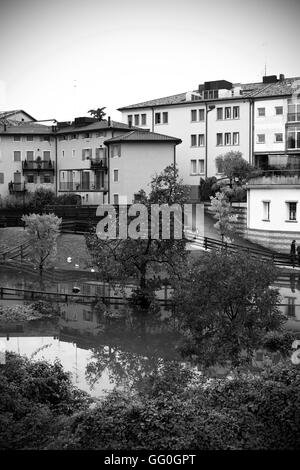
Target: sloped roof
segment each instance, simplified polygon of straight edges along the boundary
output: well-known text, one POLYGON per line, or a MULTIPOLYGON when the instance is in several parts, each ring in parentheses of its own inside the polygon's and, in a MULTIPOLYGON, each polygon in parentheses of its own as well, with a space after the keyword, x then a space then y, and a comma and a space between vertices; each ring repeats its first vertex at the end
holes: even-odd
POLYGON ((281 81, 274 83, 267 84, 262 82, 239 84, 234 84, 234 86, 241 86, 242 93, 240 96, 222 97, 214 99, 186 100, 186 96, 187 92, 151 100, 130 105, 118 108, 119 111, 149 107, 164 106, 188 103, 202 103, 214 101, 221 101, 229 99, 234 100, 244 98, 256 98, 276 96, 285 96, 293 94, 295 89, 293 86, 298 80, 300 85, 300 77, 292 77, 290 78, 286 78, 281 81))
POLYGON ((145 130, 146 131, 132 131, 127 134, 109 139, 104 142, 106 144, 116 143, 137 142, 173 142, 177 144, 182 143, 181 139, 174 137, 162 134, 150 132, 145 130))
POLYGON ((37 135, 54 134, 52 126, 47 126, 33 122, 28 122, 16 121, 8 119, 5 119, 5 123, 0 121, 0 134, 5 135, 37 135))
POLYGON ((128 124, 123 123, 116 121, 111 120, 109 125, 107 120, 101 120, 103 121, 98 121, 84 125, 74 125, 74 124, 62 128, 57 131, 57 134, 61 134, 81 132, 85 132, 101 130, 112 129, 140 129, 137 127, 133 127, 129 128, 128 124))
POLYGON ((34 121, 36 121, 36 119, 34 118, 26 112, 24 110, 18 109, 19 110, 4 111, 0 111, 0 120, 4 119, 9 118, 19 113, 23 113, 27 115, 28 117, 34 121))

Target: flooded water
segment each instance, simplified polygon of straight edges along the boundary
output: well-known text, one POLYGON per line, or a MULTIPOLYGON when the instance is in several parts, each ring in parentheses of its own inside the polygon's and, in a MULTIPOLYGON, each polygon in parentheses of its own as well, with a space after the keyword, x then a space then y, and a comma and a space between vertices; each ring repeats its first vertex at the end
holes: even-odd
MULTIPOLYGON (((60 315, 57 321, 36 321, 25 324, 12 324, 0 329, 0 340, 2 347, 9 351, 13 351, 29 357, 51 361, 59 358, 65 370, 71 373, 74 384, 95 396, 101 396, 116 387, 123 389, 134 384, 157 369, 163 361, 181 359, 176 347, 179 337, 171 312, 163 303, 160 312, 150 318, 145 318, 119 315, 123 307, 117 301, 110 306, 109 315, 102 305, 71 302, 59 303, 60 315)), ((63 279, 54 281, 51 277, 46 278, 42 287, 47 291, 70 294, 75 285, 84 295, 94 295, 118 297, 121 293, 107 284, 98 281, 89 273, 83 274, 68 272, 54 277, 63 279)), ((282 297, 282 311, 288 315, 287 328, 300 333, 300 273, 282 274, 276 283, 282 297)), ((1 266, 0 279, 0 286, 38 290, 42 288, 32 273, 5 267, 5 271, 1 266)), ((170 299, 170 290, 166 287, 157 293, 161 301, 170 299)), ((0 300, 0 304, 13 305, 24 302, 24 300, 0 300)), ((134 287, 129 285, 126 294, 134 287)))

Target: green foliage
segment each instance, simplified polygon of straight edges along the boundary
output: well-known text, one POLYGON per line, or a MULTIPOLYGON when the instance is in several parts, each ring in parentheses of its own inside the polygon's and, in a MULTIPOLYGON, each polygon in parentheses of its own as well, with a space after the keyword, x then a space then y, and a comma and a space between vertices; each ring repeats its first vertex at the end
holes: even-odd
POLYGON ((277 289, 270 288, 276 277, 276 269, 271 263, 267 263, 251 257, 245 252, 230 253, 224 249, 219 251, 206 252, 195 262, 183 271, 180 280, 174 284, 174 298, 183 331, 185 332, 186 340, 183 350, 184 354, 191 357, 195 355, 197 361, 206 367, 216 364, 226 365, 229 360, 233 365, 251 361, 253 351, 262 345, 263 337, 266 332, 280 329, 286 318, 278 309, 279 293, 277 289))
POLYGON ((30 321, 39 319, 52 318, 56 317, 59 313, 58 307, 53 304, 49 302, 41 301, 37 301, 26 305, 11 305, 13 306, 6 305, 0 306, 0 323, 30 321))
POLYGON ((28 215, 23 215, 22 220, 25 224, 28 239, 32 249, 30 255, 32 261, 39 270, 41 275, 44 268, 52 264, 56 257, 57 249, 57 238, 60 231, 59 227, 62 219, 59 218, 53 214, 32 214, 28 215))
POLYGON ((0 450, 9 449, 13 450, 22 449, 41 449, 59 433, 65 422, 67 417, 73 413, 87 408, 88 402, 86 394, 73 387, 69 373, 64 372, 60 363, 56 362, 52 365, 42 361, 35 362, 11 353, 6 353, 6 363, 0 366, 0 450))
POLYGON ((247 180, 254 170, 254 168, 242 157, 242 153, 238 151, 230 151, 224 155, 220 155, 216 158, 216 162, 217 166, 222 173, 229 178, 231 183, 233 179, 237 179, 240 185, 247 180))
POLYGON ((222 235, 229 238, 233 235, 235 231, 233 223, 237 218, 237 216, 232 214, 232 208, 224 192, 217 192, 215 197, 210 197, 211 201, 211 206, 210 211, 214 213, 214 218, 218 220, 214 225, 220 233, 222 235))
POLYGON ((57 448, 82 450, 91 449, 138 450, 142 449, 179 450, 183 449, 204 450, 255 450, 300 449, 300 396, 299 392, 300 380, 300 368, 289 363, 267 369, 262 375, 239 375, 230 379, 218 379, 205 384, 202 379, 175 366, 168 367, 157 376, 151 378, 156 384, 148 390, 129 395, 113 392, 94 409, 82 413, 69 420, 70 424, 48 448, 57 448))
MULTIPOLYGON (((104 279, 110 281, 118 280, 120 282, 127 282, 129 277, 136 278, 139 282, 140 290, 146 294, 153 280, 153 272, 160 272, 161 274, 170 273, 174 274, 179 266, 186 258, 186 253, 185 246, 186 242, 184 238, 178 240, 173 238, 167 239, 157 239, 153 237, 150 231, 146 231, 147 237, 135 239, 131 238, 124 239, 110 238, 104 240, 99 238, 96 234, 94 230, 86 236, 86 240, 87 246, 99 271, 104 279)), ((151 182, 151 189, 148 197, 142 189, 138 194, 139 203, 144 205, 147 209, 149 214, 151 204, 165 204, 169 205, 176 204, 182 205, 187 201, 188 193, 188 188, 182 184, 182 181, 178 181, 178 169, 172 165, 167 167, 162 173, 154 177, 151 182)))
POLYGON ((106 114, 104 111, 105 108, 106 110, 106 107, 101 107, 103 108, 98 108, 94 110, 94 109, 88 111, 88 113, 99 121, 103 121, 106 114))
POLYGON ((270 331, 265 335, 263 339, 262 346, 271 352, 279 352, 285 356, 290 355, 293 353, 292 346, 293 341, 296 339, 296 335, 291 332, 287 331, 270 331))

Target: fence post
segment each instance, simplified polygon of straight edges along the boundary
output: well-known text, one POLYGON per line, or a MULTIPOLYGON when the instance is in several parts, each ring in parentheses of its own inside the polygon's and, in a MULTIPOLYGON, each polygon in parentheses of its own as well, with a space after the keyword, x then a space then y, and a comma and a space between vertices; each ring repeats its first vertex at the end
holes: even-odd
POLYGON ((0 298, 3 299, 3 287, 1 287, 0 292, 0 298))
POLYGON ((204 237, 204 247, 206 251, 207 249, 207 237, 204 237))

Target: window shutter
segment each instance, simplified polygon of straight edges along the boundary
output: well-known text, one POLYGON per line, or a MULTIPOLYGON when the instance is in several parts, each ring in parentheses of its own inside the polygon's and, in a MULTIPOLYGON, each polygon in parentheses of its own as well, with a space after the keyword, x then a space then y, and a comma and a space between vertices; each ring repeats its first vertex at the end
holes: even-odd
POLYGON ((0 184, 4 184, 4 173, 0 173, 0 184))
POLYGON ((38 183, 37 182, 37 175, 34 175, 34 184, 38 183))
POLYGON ((82 160, 85 160, 85 149, 82 149, 82 160))

